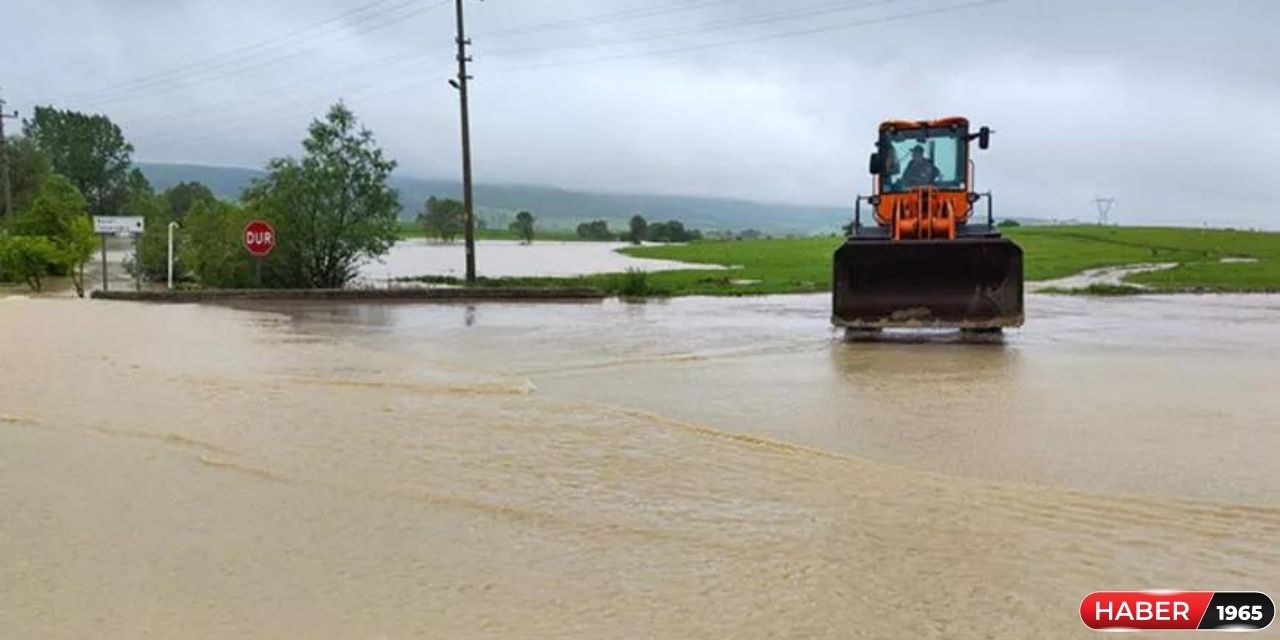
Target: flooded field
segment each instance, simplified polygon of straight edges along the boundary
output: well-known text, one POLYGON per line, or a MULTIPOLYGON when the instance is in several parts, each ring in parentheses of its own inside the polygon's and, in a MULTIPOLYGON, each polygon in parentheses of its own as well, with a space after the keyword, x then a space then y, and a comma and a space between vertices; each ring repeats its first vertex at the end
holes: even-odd
MULTIPOLYGON (((615 251, 629 245, 622 243, 596 242, 535 242, 527 246, 515 241, 479 241, 476 252, 483 257, 480 275, 487 277, 567 277, 597 273, 623 272, 629 269, 637 269, 649 272, 693 268, 705 269, 718 267, 703 265, 691 265, 672 261, 634 258, 615 251)), ((360 279, 372 282, 384 282, 398 278, 426 275, 463 276, 464 245, 460 242, 446 244, 418 239, 399 241, 383 259, 366 263, 360 267, 360 279)))
POLYGON ((1273 297, 1151 297, 1117 300, 1031 296, 1028 327, 995 344, 960 344, 948 334, 897 336, 875 344, 848 344, 828 328, 826 295, 753 299, 681 299, 652 304, 532 305, 258 305, 238 309, 10 298, 0 302, 0 448, 0 559, 0 637, 581 637, 929 637, 1087 637, 1075 611, 1085 593, 1110 588, 1280 589, 1280 508, 1275 365, 1280 349, 1280 299, 1273 297))

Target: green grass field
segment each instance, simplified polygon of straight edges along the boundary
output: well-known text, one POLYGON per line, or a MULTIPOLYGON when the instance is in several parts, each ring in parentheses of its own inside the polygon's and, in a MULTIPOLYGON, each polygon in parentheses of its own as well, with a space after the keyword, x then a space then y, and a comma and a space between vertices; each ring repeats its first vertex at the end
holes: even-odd
MULTIPOLYGON (((1032 282, 1070 276, 1088 269, 1144 263, 1178 263, 1175 269, 1131 276, 1129 282, 1165 292, 1280 292, 1280 233, 1148 227, 1103 227, 1083 226, 1021 227, 1007 229, 1007 236, 1024 248, 1026 279, 1032 282), (1255 263, 1221 263, 1222 258, 1253 258, 1255 263)), ((706 241, 689 244, 625 248, 623 252, 636 257, 735 267, 727 270, 692 270, 651 273, 643 277, 614 274, 562 279, 502 279, 486 283, 496 285, 549 286, 595 286, 612 293, 660 295, 750 295, 828 291, 831 285, 832 255, 843 239, 825 236, 820 238, 736 241, 706 241)), ((1102 295, 1141 291, 1137 288, 1099 287, 1081 292, 1102 295)))
POLYGON ((1027 280, 1044 280, 1067 276, 1091 268, 1143 263, 1179 263, 1174 270, 1131 276, 1128 281, 1167 290, 1197 289, 1233 291, 1280 290, 1280 234, 1227 230, 1150 227, 1061 226, 1057 227, 1027 227, 1010 229, 1008 235, 1025 249, 1027 280), (1223 258, 1253 258, 1259 261, 1253 264, 1222 264, 1223 258))

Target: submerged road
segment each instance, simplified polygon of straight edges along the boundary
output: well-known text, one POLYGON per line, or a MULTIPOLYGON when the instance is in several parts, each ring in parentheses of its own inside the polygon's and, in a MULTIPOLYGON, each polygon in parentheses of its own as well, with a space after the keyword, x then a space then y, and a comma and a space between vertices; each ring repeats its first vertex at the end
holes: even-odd
POLYGON ((0 636, 52 638, 703 637, 1090 637, 1075 615, 1084 594, 1106 588, 1190 588, 1280 591, 1280 505, 1273 458, 1280 447, 1274 361, 1280 353, 1280 298, 1223 296, 1105 300, 1032 296, 1028 326, 999 344, 956 344, 946 335, 849 345, 828 327, 825 295, 751 299, 683 299, 646 304, 424 306, 380 304, 253 303, 243 308, 23 299, 0 299, 0 304, 0 527, 0 636))
POLYGON ((608 302, 598 306, 481 306, 471 307, 270 305, 290 332, 355 341, 373 350, 396 353, 410 370, 448 366, 515 384, 534 385, 541 396, 595 402, 707 426, 949 474, 1105 491, 1270 502, 1279 498, 1280 472, 1272 463, 1280 445, 1280 404, 1273 398, 1280 385, 1280 296, 1154 296, 1118 299, 1060 296, 1031 296, 1028 324, 994 344, 971 344, 952 332, 889 332, 877 343, 847 343, 829 325, 828 295, 752 298, 683 298, 643 304, 608 302))

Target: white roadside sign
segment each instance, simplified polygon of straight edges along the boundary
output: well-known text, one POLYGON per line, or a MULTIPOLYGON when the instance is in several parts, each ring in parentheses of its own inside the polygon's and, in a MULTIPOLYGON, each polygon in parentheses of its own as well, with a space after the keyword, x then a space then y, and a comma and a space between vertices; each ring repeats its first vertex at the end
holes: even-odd
POLYGON ((143 217, 107 216, 93 216, 94 232, 98 234, 108 234, 129 236, 143 233, 145 225, 143 217))

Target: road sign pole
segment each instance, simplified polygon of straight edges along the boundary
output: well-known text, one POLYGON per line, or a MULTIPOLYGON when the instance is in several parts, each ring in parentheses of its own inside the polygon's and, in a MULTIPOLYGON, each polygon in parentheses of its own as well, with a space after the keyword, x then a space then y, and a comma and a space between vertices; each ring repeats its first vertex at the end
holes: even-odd
POLYGON ((102 285, 103 291, 108 291, 107 251, 106 242, 106 234, 99 234, 101 239, 102 280, 102 285))
POLYGON ((245 249, 254 260, 254 288, 262 288, 262 273, 264 260, 275 248, 277 240, 274 228, 264 220, 252 220, 245 227, 242 233, 242 241, 245 249))
POLYGON ((108 280, 109 273, 108 269, 106 241, 108 235, 122 236, 127 235, 133 238, 133 257, 135 273, 135 289, 141 291, 141 285, 140 236, 145 230, 145 218, 136 216, 92 216, 94 232, 101 236, 102 274, 103 291, 107 291, 109 287, 108 280))
POLYGON ((140 244, 138 235, 134 235, 134 254, 133 258, 134 262, 135 282, 135 291, 141 291, 141 285, 142 267, 140 257, 140 244))
POLYGON ((175 221, 171 221, 168 226, 168 244, 167 265, 168 269, 167 274, 167 288, 171 290, 174 284, 174 231, 180 225, 175 221))

